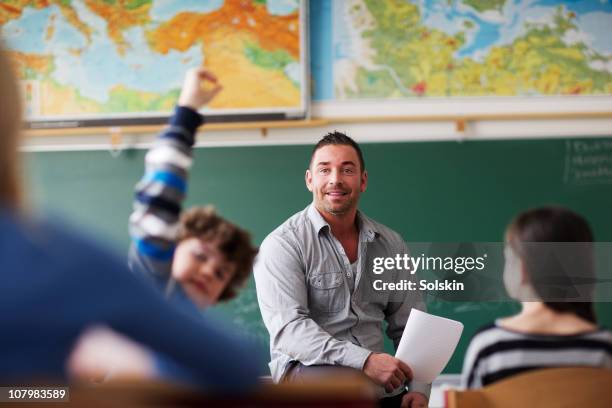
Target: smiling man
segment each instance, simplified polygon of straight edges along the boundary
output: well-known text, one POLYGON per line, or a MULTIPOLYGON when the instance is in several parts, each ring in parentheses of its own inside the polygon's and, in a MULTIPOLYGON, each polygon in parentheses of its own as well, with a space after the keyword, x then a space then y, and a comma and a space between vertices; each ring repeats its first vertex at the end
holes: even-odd
POLYGON ((361 279, 367 272, 366 257, 388 257, 407 253, 406 245, 397 233, 365 216, 358 208, 359 198, 366 189, 368 178, 360 146, 344 133, 335 132, 327 135, 314 147, 309 167, 305 175, 306 186, 313 195, 313 203, 293 216, 270 234, 262 243, 254 271, 259 303, 264 322, 270 334, 271 370, 274 381, 297 381, 308 376, 325 375, 334 370, 359 370, 387 392, 381 402, 383 406, 424 407, 428 404, 429 384, 410 383, 412 375, 410 368, 399 360, 384 352, 382 326, 385 319, 388 324, 386 332, 397 347, 412 306, 424 310, 424 304, 418 292, 407 291, 401 302, 377 301, 368 298, 367 279, 361 279), (410 393, 405 391, 404 384, 409 384, 410 393))

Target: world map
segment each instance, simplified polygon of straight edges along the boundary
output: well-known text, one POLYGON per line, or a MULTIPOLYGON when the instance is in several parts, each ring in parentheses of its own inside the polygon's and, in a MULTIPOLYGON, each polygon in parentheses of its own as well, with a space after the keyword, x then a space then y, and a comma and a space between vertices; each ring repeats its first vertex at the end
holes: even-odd
POLYGON ((1 33, 22 81, 28 118, 46 120, 69 118, 100 118, 158 116, 169 113, 176 102, 184 74, 190 68, 204 65, 218 77, 224 90, 207 106, 211 111, 223 113, 258 112, 298 112, 304 110, 303 29, 299 0, 180 0, 10 0, 0 2, 1 33))
POLYGON ((612 94, 612 4, 605 0, 491 0, 405 1, 348 0, 331 4, 333 27, 333 98, 338 99, 497 96, 598 95, 612 94))

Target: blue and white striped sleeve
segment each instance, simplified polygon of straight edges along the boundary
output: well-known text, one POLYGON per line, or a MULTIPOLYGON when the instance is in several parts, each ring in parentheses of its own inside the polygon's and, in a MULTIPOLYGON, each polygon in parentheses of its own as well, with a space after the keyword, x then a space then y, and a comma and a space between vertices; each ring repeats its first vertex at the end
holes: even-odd
POLYGON ((146 274, 151 274, 159 278, 167 278, 174 253, 182 204, 186 196, 188 175, 192 162, 192 147, 194 143, 196 130, 202 123, 202 117, 194 110, 184 107, 177 107, 174 115, 170 120, 169 125, 159 137, 145 158, 145 173, 142 179, 136 184, 133 211, 129 219, 129 229, 133 247, 130 252, 130 265, 133 269, 137 260, 146 274))

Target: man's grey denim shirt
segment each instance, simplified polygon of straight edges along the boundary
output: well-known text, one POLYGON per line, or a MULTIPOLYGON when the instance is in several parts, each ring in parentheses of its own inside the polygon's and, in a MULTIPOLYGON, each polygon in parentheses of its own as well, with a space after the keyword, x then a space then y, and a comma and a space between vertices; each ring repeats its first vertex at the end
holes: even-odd
MULTIPOLYGON (((312 204, 293 216, 266 237, 261 246, 254 270, 259 305, 264 322, 270 334, 271 372, 274 381, 279 382, 293 361, 298 361, 305 365, 339 365, 361 370, 371 352, 384 352, 382 325, 385 319, 388 324, 386 332, 397 348, 412 307, 425 311, 425 305, 419 292, 405 291, 400 302, 390 302, 388 296, 371 296, 371 278, 363 276, 372 272, 364 272, 366 258, 379 257, 391 257, 409 252, 399 234, 358 212, 359 242, 357 276, 351 276, 350 262, 340 243, 331 233, 330 226, 312 204), (349 279, 354 279, 354 291, 350 291, 349 279)), ((430 385, 413 382, 410 386, 411 391, 420 391, 429 397, 430 385)))

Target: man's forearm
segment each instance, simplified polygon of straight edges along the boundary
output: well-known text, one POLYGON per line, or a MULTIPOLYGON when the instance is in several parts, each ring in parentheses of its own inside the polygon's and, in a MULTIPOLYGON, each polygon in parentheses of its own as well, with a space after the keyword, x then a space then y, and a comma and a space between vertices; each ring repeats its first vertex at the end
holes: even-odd
POLYGON ((274 323, 264 320, 269 329, 271 336, 271 342, 276 345, 279 350, 305 365, 317 365, 324 364, 344 366, 362 370, 365 363, 371 351, 347 341, 336 339, 320 327, 317 323, 307 316, 301 316, 277 328, 273 327, 274 323))

